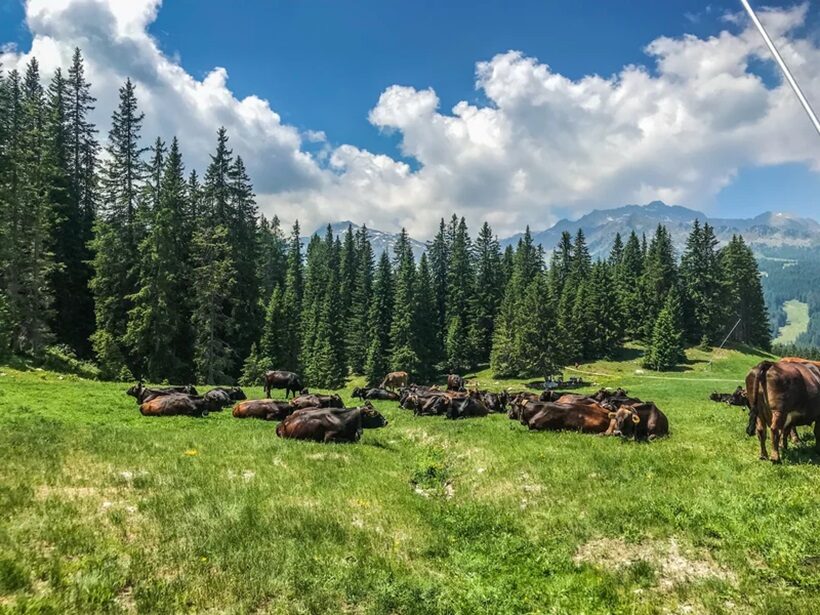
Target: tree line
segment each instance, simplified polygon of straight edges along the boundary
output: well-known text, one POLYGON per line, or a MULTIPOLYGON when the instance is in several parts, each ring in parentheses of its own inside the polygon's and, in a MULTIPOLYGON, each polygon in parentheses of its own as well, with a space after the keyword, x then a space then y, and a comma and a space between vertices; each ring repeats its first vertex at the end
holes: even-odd
POLYGON ((755 258, 740 236, 719 249, 712 227, 695 222, 681 258, 676 259, 668 231, 660 225, 651 238, 616 235, 609 258, 592 261, 581 230, 574 237, 566 233, 548 258, 527 230, 517 245, 503 250, 487 222, 471 237, 464 218, 442 219, 437 233, 417 263, 407 233, 402 229, 392 253, 374 254, 366 228, 312 236, 304 246, 298 222, 286 233, 278 219, 260 216, 242 157, 231 150, 226 129, 220 128, 204 175, 186 171, 178 139, 142 144, 142 121, 135 84, 125 81, 104 144, 88 117, 95 104, 79 48, 65 74, 59 69, 44 88, 36 58, 30 61, 23 76, 15 70, 0 74, 0 351, 39 358, 55 346, 96 362, 104 378, 208 382, 255 381, 270 367, 300 371, 312 386, 337 388, 351 372, 376 383, 389 370, 406 370, 422 381, 489 363, 497 377, 542 376, 573 362, 611 356, 630 338, 647 343, 646 364, 663 370, 681 359, 683 344, 716 344, 739 318, 733 339, 767 349, 771 338, 755 258))

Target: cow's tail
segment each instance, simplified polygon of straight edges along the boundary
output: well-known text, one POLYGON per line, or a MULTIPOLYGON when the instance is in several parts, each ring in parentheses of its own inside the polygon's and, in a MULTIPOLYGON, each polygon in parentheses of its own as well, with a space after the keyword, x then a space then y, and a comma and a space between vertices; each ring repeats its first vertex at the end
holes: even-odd
POLYGON ((766 412, 769 410, 769 406, 766 382, 767 371, 775 364, 770 361, 763 361, 755 368, 753 380, 751 389, 748 393, 748 402, 751 412, 757 417, 766 416, 766 412))

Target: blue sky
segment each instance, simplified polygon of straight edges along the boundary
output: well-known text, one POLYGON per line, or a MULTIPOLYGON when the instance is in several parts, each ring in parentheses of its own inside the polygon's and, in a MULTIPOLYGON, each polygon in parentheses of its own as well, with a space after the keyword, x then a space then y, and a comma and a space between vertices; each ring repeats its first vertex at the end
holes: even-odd
MULTIPOLYGON (((253 94, 268 101, 283 123, 300 131, 323 131, 328 141, 318 144, 303 142, 302 149, 313 154, 345 144, 408 163, 414 171, 424 165, 411 147, 400 147, 409 132, 403 127, 374 125, 367 115, 391 85, 411 86, 418 92, 432 87, 437 97, 439 112, 446 114, 461 100, 480 108, 494 106, 483 89, 476 87, 476 63, 513 49, 573 81, 594 74, 609 78, 631 64, 644 65, 653 76, 658 70, 643 48, 659 37, 679 39, 686 33, 703 40, 733 26, 724 15, 742 11, 739 1, 700 2, 685 0, 577 0, 573 2, 432 1, 400 2, 309 0, 287 2, 252 0, 231 3, 200 0, 166 0, 146 27, 161 51, 197 80, 202 80, 217 66, 227 69, 229 89, 238 100, 253 94)), ((728 187, 713 191, 711 198, 680 204, 709 209, 710 214, 728 216, 752 215, 768 208, 818 217, 820 175, 799 161, 763 166, 741 165, 728 187)), ((0 0, 0 42, 15 42, 19 51, 28 51, 33 37, 24 24, 24 7, 19 0, 0 0)), ((817 42, 820 31, 820 7, 815 3, 791 35, 817 42)), ((759 76, 772 87, 780 81, 770 62, 753 60, 748 71, 759 76)), ((597 196, 587 203, 588 207, 622 205, 597 196)), ((776 0, 766 4, 790 9, 795 3, 776 0)), ((556 207, 556 215, 567 213, 563 203, 556 207)), ((807 121, 796 130, 811 130, 807 121)))

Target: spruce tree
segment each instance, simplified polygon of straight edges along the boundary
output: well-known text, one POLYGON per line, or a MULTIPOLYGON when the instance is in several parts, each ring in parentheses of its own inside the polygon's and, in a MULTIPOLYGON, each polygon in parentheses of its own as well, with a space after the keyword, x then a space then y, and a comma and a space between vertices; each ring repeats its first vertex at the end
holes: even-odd
POLYGON ((644 359, 644 365, 649 368, 657 370, 669 370, 685 359, 683 351, 683 333, 680 321, 680 305, 677 290, 673 288, 667 295, 664 305, 658 315, 653 326, 651 341, 647 349, 644 359))
POLYGON ((443 218, 440 221, 439 229, 433 240, 428 246, 431 275, 436 301, 436 319, 435 323, 436 337, 436 351, 435 355, 437 364, 443 362, 445 357, 444 348, 444 343, 447 314, 448 292, 448 269, 450 257, 447 236, 447 228, 443 218))
POLYGON ((156 199, 150 218, 147 234, 140 244, 139 290, 131 298, 133 306, 129 312, 127 332, 124 339, 133 355, 138 358, 138 376, 155 381, 185 382, 193 376, 191 330, 192 307, 189 303, 192 275, 189 249, 191 238, 186 218, 188 207, 183 164, 178 141, 174 138, 167 159, 163 161, 161 141, 156 144, 153 164, 161 166, 159 175, 149 181, 151 197, 156 199))
POLYGON ((390 341, 392 350, 391 367, 394 371, 406 371, 414 375, 418 373, 419 365, 416 311, 415 266, 412 250, 409 244, 409 237, 403 227, 395 247, 395 274, 393 308, 390 335, 390 341))
POLYGON ((420 259, 415 283, 416 316, 415 332, 419 365, 417 369, 417 374, 420 381, 431 381, 435 379, 436 373, 435 365, 439 350, 437 346, 436 330, 436 300, 433 281, 426 253, 423 253, 420 259))
POLYGON ((259 293, 261 298, 268 300, 274 288, 284 286, 287 258, 286 251, 287 243, 281 228, 279 219, 275 215, 269 220, 264 216, 260 216, 257 234, 258 253, 259 293))
POLYGON ((702 227, 696 218, 680 263, 680 274, 683 290, 684 327, 686 336, 691 342, 716 343, 726 321, 725 306, 724 277, 716 249, 718 241, 711 226, 706 222, 702 227))
POLYGON ((133 307, 129 299, 135 295, 138 289, 139 259, 138 246, 143 234, 139 213, 139 197, 145 172, 145 166, 142 157, 145 151, 140 145, 140 134, 143 115, 138 110, 135 87, 128 79, 119 91, 119 104, 112 116, 112 125, 109 133, 101 179, 101 211, 95 226, 95 236, 92 243, 94 273, 90 285, 94 297, 96 329, 92 337, 92 344, 103 374, 109 377, 129 378, 135 365, 123 340, 126 331, 129 311, 133 307))
POLYGON ((233 321, 226 307, 232 295, 236 281, 228 230, 222 224, 212 228, 203 224, 195 233, 193 239, 194 268, 193 272, 194 308, 192 321, 194 326, 194 360, 198 382, 207 384, 230 383, 237 359, 230 342, 233 331, 233 321))
POLYGON ((640 241, 634 231, 630 235, 624 248, 620 264, 615 271, 615 296, 624 336, 635 340, 643 336, 642 319, 643 315, 640 302, 640 287, 643 270, 643 259, 640 241))
POLYGON ((476 276, 475 291, 471 298, 471 312, 473 316, 471 340, 471 345, 475 350, 475 361, 480 362, 486 362, 489 358, 492 346, 494 324, 504 290, 504 278, 501 268, 501 255, 498 241, 489 225, 485 222, 479 232, 475 245, 476 276))
POLYGON ((771 334, 769 326, 769 317, 765 305, 758 266, 752 251, 741 236, 733 236, 731 241, 720 250, 719 257, 722 271, 725 277, 724 283, 726 290, 724 298, 726 318, 724 327, 727 332, 740 320, 732 335, 733 340, 766 350, 771 348, 771 334))
POLYGON ((268 367, 275 369, 288 364, 287 329, 286 315, 287 311, 284 298, 284 292, 282 286, 277 286, 273 289, 266 307, 261 339, 258 350, 260 360, 264 359, 268 367))
POLYGON ((374 258, 366 227, 362 227, 356 232, 355 241, 355 274, 353 280, 353 286, 350 292, 349 313, 346 328, 346 354, 351 369, 354 374, 364 374, 364 367, 370 343, 368 321, 373 288, 374 258))
POLYGON ((644 262, 644 268, 640 284, 640 303, 643 314, 643 339, 651 339, 657 317, 663 306, 670 289, 677 286, 678 275, 671 238, 667 229, 659 224, 647 250, 644 262))
POLYGON ((447 370, 456 373, 465 371, 471 367, 474 354, 470 344, 469 325, 472 319, 471 307, 474 284, 474 273, 471 254, 472 248, 464 217, 459 220, 454 216, 447 232, 451 238, 449 250, 449 259, 447 271, 447 285, 445 354, 447 370))
POLYGON ((379 260, 374 279, 373 288, 373 295, 370 303, 369 324, 369 344, 365 361, 364 371, 368 384, 378 384, 389 370, 390 358, 389 336, 391 328, 391 317, 393 305, 393 286, 391 265, 387 253, 383 252, 379 260))
POLYGON ((299 358, 302 341, 303 266, 299 223, 296 221, 293 226, 288 246, 287 259, 287 268, 283 293, 283 322, 284 320, 282 347, 283 347, 282 364, 273 363, 271 367, 275 369, 283 369, 297 372, 301 370, 299 358))

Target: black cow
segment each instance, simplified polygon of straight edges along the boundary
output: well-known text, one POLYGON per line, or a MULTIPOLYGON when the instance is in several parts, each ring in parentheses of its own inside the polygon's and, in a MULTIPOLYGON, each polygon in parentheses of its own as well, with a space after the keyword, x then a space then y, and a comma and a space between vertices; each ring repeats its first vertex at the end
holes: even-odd
POLYGON ((247 398, 243 391, 237 387, 223 388, 225 387, 217 387, 205 393, 204 398, 211 401, 221 410, 225 407, 230 406, 232 402, 245 400, 247 398))
POLYGON ((127 390, 125 394, 135 397, 138 405, 160 396, 176 393, 197 396, 198 392, 193 385, 182 385, 163 387, 152 388, 146 387, 141 380, 135 385, 134 385, 127 390))
POLYGON ((358 387, 353 390, 351 397, 354 398, 359 398, 363 400, 377 400, 396 401, 400 400, 400 395, 392 391, 386 389, 376 388, 364 388, 358 387))
POLYGON ((454 397, 450 398, 446 410, 446 418, 451 420, 472 417, 483 417, 489 415, 489 410, 482 400, 478 396, 470 395, 466 397, 454 397))
POLYGON ((286 398, 291 395, 295 395, 304 389, 301 378, 295 373, 287 371, 267 371, 264 377, 264 389, 266 397, 270 397, 271 389, 284 389, 286 393, 286 398))

